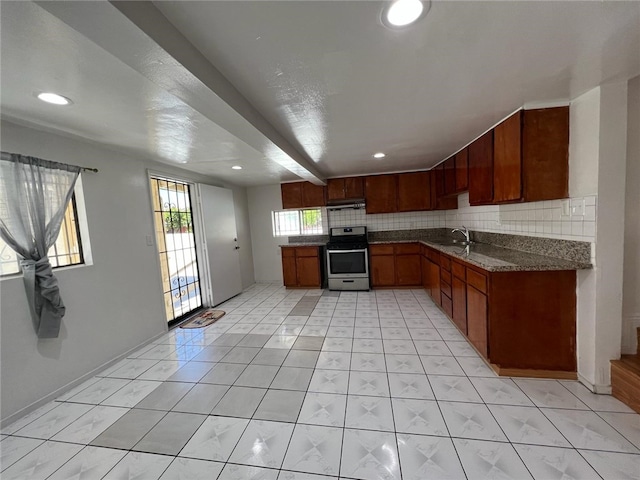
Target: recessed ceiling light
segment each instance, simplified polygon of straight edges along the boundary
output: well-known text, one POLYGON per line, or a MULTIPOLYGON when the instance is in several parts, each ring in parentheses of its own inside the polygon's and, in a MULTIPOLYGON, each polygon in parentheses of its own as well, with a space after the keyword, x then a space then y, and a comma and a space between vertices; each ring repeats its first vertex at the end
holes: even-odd
POLYGON ((56 105, 68 105, 73 102, 68 98, 55 93, 49 92, 41 92, 36 97, 42 101, 56 105))
POLYGON ((237 165, 235 166, 230 167, 235 170, 240 170, 244 167, 240 166, 237 165))
POLYGON ((430 2, 425 0, 425 2, 418 0, 396 0, 383 10, 382 17, 383 24, 393 28, 404 27, 413 23, 423 16, 428 10, 430 6, 430 2))
POLYGON ((379 152, 373 155, 374 158, 379 159, 383 158, 387 155, 385 153, 379 152))

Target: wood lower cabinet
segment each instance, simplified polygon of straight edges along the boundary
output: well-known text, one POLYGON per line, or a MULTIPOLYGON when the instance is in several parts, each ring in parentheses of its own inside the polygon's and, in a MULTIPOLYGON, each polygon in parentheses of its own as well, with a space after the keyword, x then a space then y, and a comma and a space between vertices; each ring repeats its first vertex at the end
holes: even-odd
POLYGON ((281 247, 282 254, 283 276, 284 285, 288 288, 320 288, 322 285, 322 268, 321 264, 322 252, 322 247, 312 246, 307 247, 281 247))
POLYGON ((420 250, 420 245, 416 242, 411 243, 405 243, 378 245, 370 245, 369 250, 369 266, 371 274, 371 287, 422 286, 422 274, 420 250))
POLYGON ((501 375, 528 376, 532 375, 553 376, 560 378, 575 378, 576 366, 576 271, 550 271, 490 272, 447 255, 429 247, 423 246, 421 264, 425 278, 423 285, 435 303, 439 305, 471 343, 495 368, 501 375))
POLYGON ((467 336, 469 340, 474 346, 480 354, 487 358, 489 357, 488 344, 488 321, 487 296, 467 283, 466 290, 467 326, 467 336))

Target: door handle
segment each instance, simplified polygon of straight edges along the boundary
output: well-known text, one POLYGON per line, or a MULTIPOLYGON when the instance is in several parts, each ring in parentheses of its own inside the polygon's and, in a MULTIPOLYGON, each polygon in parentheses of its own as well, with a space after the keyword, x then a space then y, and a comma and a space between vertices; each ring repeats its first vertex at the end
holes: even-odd
POLYGON ((237 250, 241 248, 239 246, 235 246, 235 250, 237 250))

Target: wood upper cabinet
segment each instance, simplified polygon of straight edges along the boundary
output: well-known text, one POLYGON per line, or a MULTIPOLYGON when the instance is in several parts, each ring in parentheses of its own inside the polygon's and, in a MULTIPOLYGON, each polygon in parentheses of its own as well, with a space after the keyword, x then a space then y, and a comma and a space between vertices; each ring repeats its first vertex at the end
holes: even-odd
POLYGON ((493 139, 494 133, 492 129, 474 141, 468 148, 469 201, 471 205, 483 205, 492 203, 493 199, 493 139))
POLYGON ((431 175, 431 210, 442 210, 457 209, 458 203, 457 196, 447 197, 444 196, 444 165, 441 164, 430 171, 431 175))
POLYGON ((463 192, 468 190, 468 147, 462 150, 455 155, 455 191, 459 193, 463 192))
POLYGON ((295 288, 320 288, 322 285, 322 271, 320 259, 321 255, 321 248, 316 246, 311 246, 307 247, 282 247, 283 280, 286 287, 295 288))
POLYGON ((504 203, 522 201, 528 202, 564 198, 568 196, 569 107, 558 107, 554 108, 519 111, 494 128, 493 203, 504 203))
POLYGON ((349 177, 345 178, 341 178, 329 179, 327 182, 327 200, 331 201, 334 200, 359 199, 364 198, 364 177, 349 177))
POLYGON ((456 160, 455 156, 448 158, 444 163, 444 195, 447 196, 456 193, 456 160))
POLYGON ((283 209, 300 208, 302 207, 302 186, 303 182, 297 182, 293 183, 289 183, 281 184, 281 188, 282 206, 283 209))
POLYGON ((497 203, 501 203, 520 200, 522 197, 522 161, 521 156, 522 146, 521 142, 522 118, 522 110, 515 114, 494 128, 494 192, 493 201, 497 203))
POLYGON ((377 175, 365 177, 365 188, 366 214, 385 213, 393 213, 397 211, 397 175, 377 175))
POLYGON ((302 208, 309 208, 322 206, 326 206, 326 187, 320 185, 316 185, 309 182, 296 182, 281 184, 281 192, 283 209, 302 208))
POLYGON ((431 209, 431 195, 430 174, 427 170, 420 172, 415 172, 398 174, 397 179, 397 210, 400 212, 413 211, 423 211, 431 209))

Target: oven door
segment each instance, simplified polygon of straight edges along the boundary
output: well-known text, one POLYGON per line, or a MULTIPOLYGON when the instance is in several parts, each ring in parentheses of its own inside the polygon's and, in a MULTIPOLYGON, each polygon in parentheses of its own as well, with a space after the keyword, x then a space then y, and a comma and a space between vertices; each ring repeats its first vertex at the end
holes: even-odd
POLYGON ((342 250, 327 250, 327 270, 329 278, 359 278, 368 277, 368 258, 367 249, 342 250))

